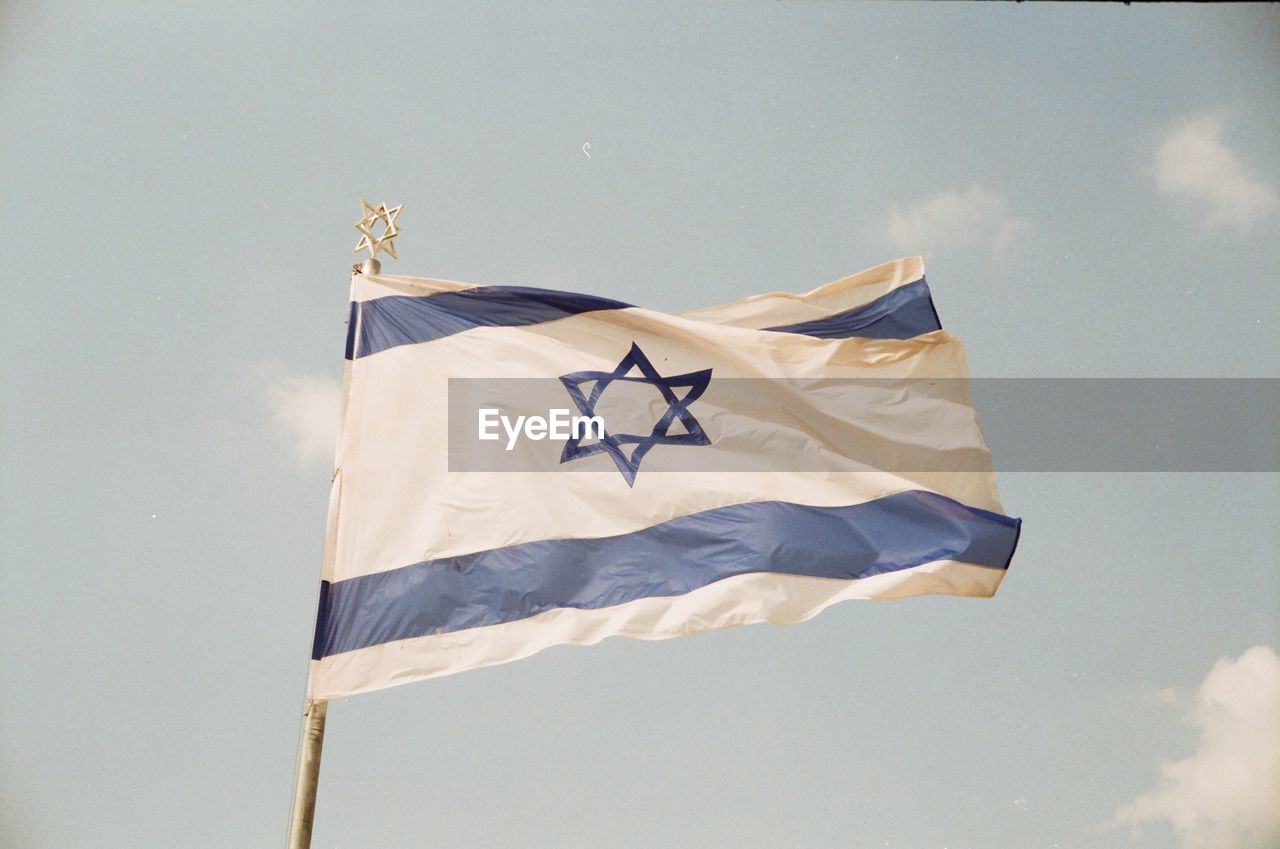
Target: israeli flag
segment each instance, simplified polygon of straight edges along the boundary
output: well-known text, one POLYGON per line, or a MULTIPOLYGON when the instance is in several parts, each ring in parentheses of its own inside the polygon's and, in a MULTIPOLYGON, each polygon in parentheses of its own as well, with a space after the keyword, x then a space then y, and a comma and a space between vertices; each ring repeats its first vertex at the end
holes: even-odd
POLYGON ((966 360, 960 342, 941 328, 918 257, 892 262, 802 294, 772 293, 705 310, 668 315, 600 297, 523 287, 479 286, 431 279, 358 275, 353 278, 341 418, 309 687, 311 699, 328 699, 515 660, 556 644, 591 644, 613 635, 658 639, 742 624, 801 622, 842 599, 893 599, 922 594, 994 595, 1014 552, 1021 521, 1004 515, 969 390, 966 360))

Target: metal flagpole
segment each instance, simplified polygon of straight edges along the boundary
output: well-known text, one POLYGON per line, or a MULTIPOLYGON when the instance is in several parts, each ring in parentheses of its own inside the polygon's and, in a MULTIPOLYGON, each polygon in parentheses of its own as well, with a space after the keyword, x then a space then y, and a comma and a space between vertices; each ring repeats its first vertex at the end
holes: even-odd
MULTIPOLYGON (((286 849, 310 849, 328 704, 327 700, 307 700, 298 757, 291 816, 286 849)), ((395 220, 403 205, 389 209, 385 203, 375 207, 361 199, 364 216, 356 226, 362 237, 354 252, 368 249, 371 255, 351 270, 365 276, 380 274, 381 267, 376 255, 381 250, 396 258, 393 240, 400 232, 395 220), (380 222, 383 226, 381 233, 375 233, 373 227, 380 222)))
POLYGON ((327 700, 309 701, 305 714, 294 791, 293 806, 287 844, 288 849, 310 849, 320 765, 327 711, 327 700))

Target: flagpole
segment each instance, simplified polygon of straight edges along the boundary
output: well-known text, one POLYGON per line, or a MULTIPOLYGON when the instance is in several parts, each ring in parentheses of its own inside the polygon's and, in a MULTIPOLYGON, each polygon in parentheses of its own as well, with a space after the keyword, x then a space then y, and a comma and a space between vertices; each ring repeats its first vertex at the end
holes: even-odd
POLYGON ((287 849, 310 849, 321 758, 327 713, 327 700, 308 701, 304 717, 295 783, 292 812, 288 837, 287 849))
MULTIPOLYGON (((310 849, 327 712, 327 700, 315 700, 308 698, 304 714, 293 795, 293 801, 286 849, 310 849)), ((369 250, 370 256, 352 268, 353 273, 369 276, 380 274, 381 266, 376 256, 379 251, 385 251, 395 259, 394 238, 400 231, 395 222, 402 206, 390 208, 384 203, 376 208, 361 198, 361 204, 364 215, 356 227, 362 237, 354 251, 369 250), (374 229, 377 224, 383 225, 380 232, 374 229)))

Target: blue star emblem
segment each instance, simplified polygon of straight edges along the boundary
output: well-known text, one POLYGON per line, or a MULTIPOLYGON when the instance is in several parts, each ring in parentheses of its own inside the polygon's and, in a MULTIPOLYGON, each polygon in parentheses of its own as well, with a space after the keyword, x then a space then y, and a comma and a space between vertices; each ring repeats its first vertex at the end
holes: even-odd
POLYGON ((566 442, 561 455, 561 463, 600 453, 609 454, 629 486, 633 486, 642 458, 656 445, 709 445, 710 440, 688 407, 704 393, 710 381, 712 369, 667 377, 661 376, 638 346, 634 344, 612 372, 592 371, 573 372, 559 378, 583 416, 592 417, 601 395, 613 381, 622 381, 651 385, 661 393, 668 407, 647 435, 606 433, 601 440, 589 445, 581 445, 583 436, 573 436, 566 442), (667 433, 677 420, 687 432, 673 435, 667 433), (581 384, 595 381, 589 395, 584 394, 581 384), (638 370, 639 376, 631 376, 631 370, 638 370), (629 455, 625 446, 634 446, 629 455))

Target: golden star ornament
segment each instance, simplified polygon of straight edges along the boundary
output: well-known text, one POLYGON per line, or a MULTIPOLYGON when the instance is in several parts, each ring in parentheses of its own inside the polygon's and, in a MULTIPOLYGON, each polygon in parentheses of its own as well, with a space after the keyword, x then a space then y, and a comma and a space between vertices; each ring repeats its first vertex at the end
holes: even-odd
POLYGON ((373 259, 379 251, 385 251, 393 258, 397 258, 393 241, 399 233, 396 219, 404 204, 389 209, 385 202, 375 207, 362 198, 360 202, 362 207, 363 217, 355 226, 361 234, 361 239, 354 249, 355 253, 367 249, 373 259), (379 223, 383 224, 382 232, 376 235, 373 228, 379 223))

